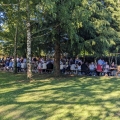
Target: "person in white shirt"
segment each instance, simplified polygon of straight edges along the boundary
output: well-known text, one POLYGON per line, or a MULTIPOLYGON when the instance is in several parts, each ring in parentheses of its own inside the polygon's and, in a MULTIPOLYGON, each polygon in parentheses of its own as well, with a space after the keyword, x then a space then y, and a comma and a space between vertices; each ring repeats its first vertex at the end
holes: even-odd
POLYGON ((21 62, 21 71, 24 72, 25 70, 25 63, 21 62))
POLYGON ((26 63, 27 61, 27 59, 25 58, 23 58, 23 63, 26 63))
POLYGON ((90 75, 93 75, 91 76, 95 75, 95 66, 93 62, 92 61, 89 65, 90 75))
POLYGON ((42 73, 42 62, 40 61, 37 68, 39 73, 42 73))
POLYGON ((45 60, 42 65, 42 72, 46 73, 47 65, 45 60))
POLYGON ((65 73, 65 64, 60 64, 60 69, 61 73, 65 73))
POLYGON ((81 75, 81 63, 79 62, 77 66, 77 70, 79 71, 77 71, 78 75, 81 75))
POLYGON ((105 75, 108 75, 110 69, 110 65, 109 67, 108 62, 106 62, 104 68, 103 66, 103 71, 105 75))
POLYGON ((95 66, 93 62, 92 61, 90 65, 89 63, 89 67, 90 71, 94 71, 95 70, 95 66))
POLYGON ((77 68, 76 70, 77 67, 76 64, 72 63, 74 64, 71 64, 70 69, 72 73, 76 73, 77 68))
POLYGON ((20 60, 20 59, 21 58, 17 57, 17 62, 20 60))

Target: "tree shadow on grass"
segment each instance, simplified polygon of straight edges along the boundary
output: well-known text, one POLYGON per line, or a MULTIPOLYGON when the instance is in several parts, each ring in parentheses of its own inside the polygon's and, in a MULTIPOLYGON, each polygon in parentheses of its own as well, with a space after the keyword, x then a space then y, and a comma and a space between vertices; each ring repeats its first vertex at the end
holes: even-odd
POLYGON ((1 89, 6 89, 7 85, 10 87, 15 87, 14 89, 10 91, 8 87, 8 91, 0 93, 0 106, 2 106, 2 110, 0 112, 0 117, 4 119, 5 119, 5 115, 7 114, 6 120, 12 118, 12 120, 16 119, 21 119, 25 120, 29 119, 42 120, 52 119, 57 120, 62 120, 66 119, 71 120, 77 120, 81 119, 85 120, 96 119, 94 120, 109 119, 119 119, 120 115, 119 113, 120 109, 120 95, 119 97, 120 91, 119 87, 120 83, 120 79, 118 78, 111 78, 89 77, 81 77, 73 76, 75 77, 66 76, 68 77, 55 78, 52 76, 44 76, 40 75, 35 77, 35 80, 30 83, 25 84, 24 82, 15 82, 13 86, 12 83, 8 85, 6 80, 6 85, 1 89), (18 117, 10 113, 15 112, 17 111, 18 115, 18 117), (4 109, 5 106, 8 109, 4 109), (9 106, 13 106, 14 107, 9 107, 9 106))

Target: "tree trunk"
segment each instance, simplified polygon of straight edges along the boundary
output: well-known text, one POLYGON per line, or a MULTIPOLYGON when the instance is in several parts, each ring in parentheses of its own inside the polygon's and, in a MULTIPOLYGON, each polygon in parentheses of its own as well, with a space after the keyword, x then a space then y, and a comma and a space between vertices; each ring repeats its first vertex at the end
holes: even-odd
POLYGON ((55 43, 55 53, 54 66, 54 75, 57 77, 61 76, 60 75, 60 44, 59 40, 56 40, 55 43))
POLYGON ((14 41, 14 72, 16 75, 17 71, 17 45, 18 33, 18 27, 17 25, 16 29, 14 41))
POLYGON ((30 24, 30 16, 29 12, 30 14, 29 5, 29 0, 26 0, 27 4, 27 20, 26 24, 27 30, 27 79, 30 80, 32 79, 32 75, 31 66, 31 37, 30 24))
POLYGON ((18 0, 18 9, 17 13, 18 11, 17 18, 16 29, 15 33, 14 42, 14 69, 13 67, 14 70, 15 75, 17 72, 17 48, 18 36, 18 32, 19 20, 18 22, 19 15, 20 1, 21 0, 18 0))
POLYGON ((86 57, 85 50, 85 44, 84 47, 84 53, 83 58, 83 62, 85 62, 85 55, 86 57))
POLYGON ((115 63, 117 66, 117 54, 115 54, 115 63))

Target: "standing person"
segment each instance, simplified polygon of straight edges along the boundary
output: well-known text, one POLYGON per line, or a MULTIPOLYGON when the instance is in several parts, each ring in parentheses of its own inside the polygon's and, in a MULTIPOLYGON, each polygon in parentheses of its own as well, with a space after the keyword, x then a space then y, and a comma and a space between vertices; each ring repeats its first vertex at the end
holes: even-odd
POLYGON ((27 61, 27 59, 25 58, 23 58, 23 63, 26 63, 27 61))
POLYGON ((13 69, 12 65, 13 67, 13 60, 11 59, 9 63, 9 70, 12 71, 13 69))
POLYGON ((73 63, 73 59, 71 58, 70 57, 69 64, 71 65, 73 63))
POLYGON ((21 62, 21 71, 24 72, 25 70, 25 64, 22 60, 21 62))
POLYGON ((79 60, 79 58, 77 56, 75 59, 75 64, 78 64, 79 60))
POLYGON ((17 62, 17 71, 20 72, 21 72, 21 63, 19 59, 17 62))
POLYGON ((17 63, 20 59, 17 55, 17 63))
POLYGON ((70 63, 68 58, 65 65, 65 74, 70 74, 71 72, 70 67, 70 63))
POLYGON ((100 58, 97 63, 99 63, 97 64, 102 66, 103 64, 103 60, 100 58))
POLYGON ((42 72, 42 63, 43 62, 39 61, 38 66, 37 68, 39 73, 41 74, 42 72))

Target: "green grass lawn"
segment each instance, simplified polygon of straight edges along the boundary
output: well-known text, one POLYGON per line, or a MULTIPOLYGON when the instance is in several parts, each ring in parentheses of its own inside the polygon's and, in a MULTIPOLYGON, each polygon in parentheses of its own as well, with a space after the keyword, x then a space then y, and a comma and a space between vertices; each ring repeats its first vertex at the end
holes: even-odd
POLYGON ((66 76, 68 77, 55 78, 49 75, 39 75, 34 77, 34 78, 35 79, 30 82, 25 81, 25 75, 23 74, 19 74, 15 75, 11 73, 8 73, 0 72, 0 120, 120 120, 120 78, 106 77, 75 77, 71 76, 71 77, 66 76))

